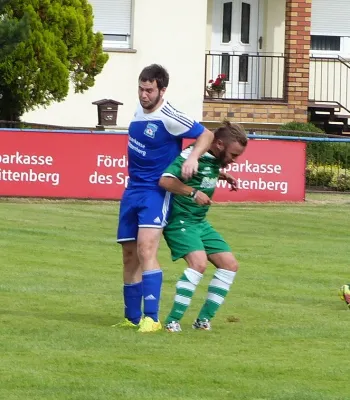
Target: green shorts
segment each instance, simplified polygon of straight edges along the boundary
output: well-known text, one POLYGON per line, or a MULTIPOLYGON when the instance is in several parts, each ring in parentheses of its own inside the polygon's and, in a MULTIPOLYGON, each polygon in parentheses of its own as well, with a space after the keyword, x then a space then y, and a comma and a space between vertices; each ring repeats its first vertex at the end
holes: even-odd
POLYGON ((207 255, 224 252, 231 252, 231 249, 219 233, 206 221, 201 222, 183 221, 172 221, 164 230, 164 237, 171 252, 172 260, 175 261, 183 257, 192 252, 201 250, 205 251, 207 255))

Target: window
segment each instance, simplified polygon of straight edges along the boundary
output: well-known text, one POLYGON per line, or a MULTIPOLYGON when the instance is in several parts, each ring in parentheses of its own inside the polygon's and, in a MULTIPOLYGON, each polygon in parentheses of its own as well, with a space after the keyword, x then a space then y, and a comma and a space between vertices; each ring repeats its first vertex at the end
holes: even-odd
POLYGON ((100 31, 104 36, 104 48, 130 48, 131 28, 132 0, 89 0, 89 1, 93 8, 94 18, 94 32, 100 31))
POLYGON ((242 2, 241 21, 241 42, 244 44, 249 44, 250 40, 250 25, 251 5, 247 3, 242 2))
POLYGON ((311 50, 332 51, 340 51, 340 37, 336 36, 330 36, 312 35, 311 38, 311 50))
POLYGON ((221 74, 223 74, 226 76, 225 81, 229 81, 230 79, 230 55, 227 53, 222 53, 222 59, 221 57, 222 62, 221 67, 221 74))
POLYGON ((222 43, 228 43, 231 41, 232 13, 232 2, 227 2, 223 4, 223 12, 222 33, 222 43))
POLYGON ((249 61, 247 53, 239 56, 239 82, 246 83, 248 82, 248 73, 249 61))

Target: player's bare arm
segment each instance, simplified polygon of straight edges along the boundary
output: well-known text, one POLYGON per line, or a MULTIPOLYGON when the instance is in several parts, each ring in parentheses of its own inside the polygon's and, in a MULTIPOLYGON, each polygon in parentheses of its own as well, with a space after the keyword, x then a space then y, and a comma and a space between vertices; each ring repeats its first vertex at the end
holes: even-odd
POLYGON ((178 178, 170 176, 163 176, 159 181, 159 185, 167 191, 177 195, 188 196, 192 198, 198 205, 210 205, 211 201, 209 197, 204 193, 189 186, 179 180, 178 178))
POLYGON ((219 180, 223 180, 228 182, 230 186, 230 190, 233 191, 237 191, 237 182, 235 178, 231 175, 227 173, 221 171, 219 175, 219 180))
POLYGON ((205 153, 210 147, 213 141, 214 137, 214 133, 209 130, 205 128, 205 129, 195 142, 194 147, 191 153, 187 159, 183 164, 182 169, 182 177, 185 179, 190 179, 193 175, 197 173, 198 169, 198 161, 199 157, 205 153))

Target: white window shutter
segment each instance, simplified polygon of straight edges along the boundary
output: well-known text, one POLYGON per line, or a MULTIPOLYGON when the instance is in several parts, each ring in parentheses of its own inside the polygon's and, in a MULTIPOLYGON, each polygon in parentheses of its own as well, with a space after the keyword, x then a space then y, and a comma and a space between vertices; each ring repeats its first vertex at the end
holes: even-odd
POLYGON ((311 34, 315 35, 342 36, 350 36, 350 26, 349 22, 350 12, 350 0, 338 0, 334 1, 326 0, 312 0, 311 27, 311 34))
POLYGON ((89 1, 93 8, 94 18, 94 30, 109 35, 131 35, 131 6, 132 0, 89 0, 89 1))

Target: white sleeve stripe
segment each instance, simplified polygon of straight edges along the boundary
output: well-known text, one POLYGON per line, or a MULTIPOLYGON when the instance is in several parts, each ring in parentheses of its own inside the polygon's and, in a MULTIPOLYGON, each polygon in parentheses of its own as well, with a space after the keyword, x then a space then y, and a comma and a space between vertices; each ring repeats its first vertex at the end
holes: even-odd
POLYGON ((169 173, 166 172, 162 174, 163 177, 167 177, 178 178, 176 176, 170 173, 169 173))
POLYGON ((184 113, 177 110, 172 106, 170 105, 172 104, 167 103, 164 108, 166 108, 173 114, 179 117, 181 117, 186 120, 190 123, 193 123, 193 119, 189 117, 185 114, 184 113))
POLYGON ((179 111, 172 106, 168 101, 167 104, 164 106, 167 108, 173 113, 178 116, 180 117, 180 116, 187 120, 189 121, 187 122, 193 123, 193 119, 184 114, 183 112, 179 111))
POLYGON ((180 111, 176 109, 168 102, 166 104, 167 108, 168 107, 174 111, 174 112, 179 113, 180 111))
POLYGON ((164 107, 161 111, 166 115, 173 119, 177 121, 188 128, 191 129, 193 125, 193 122, 186 118, 178 114, 175 114, 166 108, 164 107))
POLYGON ((194 121, 190 118, 188 117, 183 113, 176 110, 168 103, 168 104, 163 107, 173 115, 187 122, 192 125, 194 121))
POLYGON ((163 108, 161 111, 162 112, 169 117, 175 120, 181 124, 182 125, 189 129, 193 128, 192 127, 190 124, 182 120, 163 108))

